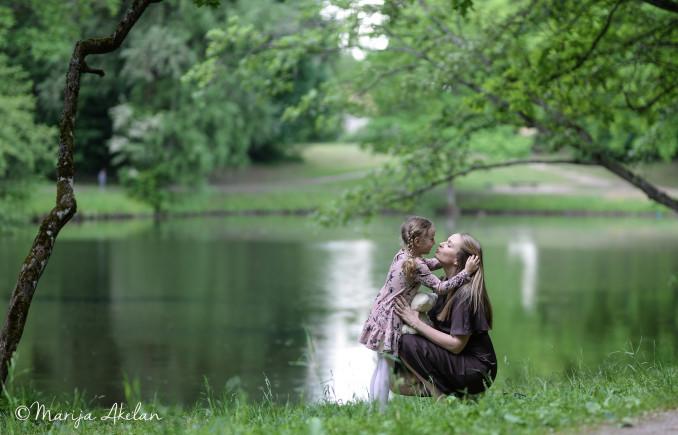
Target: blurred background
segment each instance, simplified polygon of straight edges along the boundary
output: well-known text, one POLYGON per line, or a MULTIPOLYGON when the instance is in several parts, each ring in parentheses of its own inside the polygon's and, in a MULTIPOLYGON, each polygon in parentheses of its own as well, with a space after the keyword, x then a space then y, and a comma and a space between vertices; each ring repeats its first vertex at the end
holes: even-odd
MULTIPOLYGON (((374 355, 356 342, 358 334, 399 243, 399 225, 408 214, 426 215, 436 221, 438 242, 454 232, 470 232, 482 243, 496 322, 492 335, 500 361, 499 380, 505 383, 528 375, 565 376, 576 368, 594 368, 615 352, 643 352, 658 360, 674 361, 678 344, 678 223, 675 212, 600 163, 617 162, 674 199, 678 194, 678 99, 675 75, 676 24, 670 14, 640 2, 506 2, 429 2, 224 0, 215 9, 180 0, 151 4, 118 51, 87 59, 90 66, 106 70, 106 76, 83 75, 75 131, 76 196, 79 214, 63 229, 35 296, 17 358, 17 378, 49 394, 69 394, 76 388, 108 404, 122 399, 124 380, 138 380, 143 396, 168 402, 191 403, 201 396, 206 380, 214 389, 241 388, 253 397, 301 400, 365 398, 374 355)), ((40 218, 54 206, 56 150, 66 71, 75 40, 111 33, 131 1, 4 0, 0 8, 0 307, 4 311, 40 218)))

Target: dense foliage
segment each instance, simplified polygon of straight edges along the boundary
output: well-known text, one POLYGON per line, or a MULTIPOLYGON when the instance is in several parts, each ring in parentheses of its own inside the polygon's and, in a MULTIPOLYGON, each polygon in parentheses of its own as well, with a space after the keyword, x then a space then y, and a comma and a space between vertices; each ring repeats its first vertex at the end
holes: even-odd
MULTIPOLYGON (((279 2, 269 0, 155 2, 118 52, 90 61, 107 72, 106 77, 85 76, 81 90, 76 135, 76 164, 79 174, 92 176, 105 167, 157 210, 165 210, 171 186, 203 183, 216 168, 284 157, 289 144, 336 135, 339 113, 368 116, 372 121, 359 138, 373 148, 399 158, 343 198, 327 215, 341 221, 356 213, 372 213, 385 206, 406 205, 425 191, 473 168, 537 154, 602 165, 647 193, 652 199, 673 208, 676 202, 633 174, 635 163, 674 159, 678 149, 676 61, 678 13, 657 7, 657 2, 633 0, 485 2, 434 0, 396 2, 316 1, 279 2), (215 7, 197 9, 194 3, 215 7), (359 62, 346 54, 365 59, 359 62)), ((47 143, 38 125, 55 125, 60 112, 64 75, 75 40, 112 31, 127 4, 119 0, 70 2, 9 0, 3 4, 2 64, 9 88, 38 103, 21 106, 27 118, 20 128, 47 143)), ((27 166, 29 172, 49 172, 48 165, 27 166)))
POLYGON ((30 183, 38 169, 44 169, 49 159, 49 146, 55 139, 55 130, 36 122, 34 114, 35 108, 35 99, 32 93, 32 83, 27 72, 4 52, 7 46, 7 35, 14 22, 14 16, 8 8, 0 5, 0 117, 1 121, 0 126, 0 227, 16 219, 17 206, 25 196, 30 183))
MULTIPOLYGON (((286 5, 268 1, 245 2, 184 1, 162 2, 151 6, 119 50, 110 55, 89 59, 92 66, 106 71, 105 78, 89 75, 83 76, 75 135, 76 139, 75 158, 79 177, 92 177, 104 167, 110 175, 118 175, 132 191, 159 211, 166 208, 170 187, 204 182, 213 171, 226 166, 245 164, 252 160, 273 160, 286 157, 289 144, 335 136, 337 123, 316 125, 316 116, 310 115, 287 122, 280 119, 285 106, 293 105, 311 88, 324 81, 333 56, 300 55, 296 60, 286 87, 274 95, 258 92, 243 85, 239 76, 225 74, 207 91, 197 91, 190 80, 182 82, 181 78, 204 53, 208 42, 206 32, 231 20, 272 29, 283 26, 295 31, 294 9, 286 5), (211 8, 197 8, 194 3, 216 6, 211 8)), ((4 7, 7 17, 0 53, 9 56, 25 73, 12 88, 27 90, 29 97, 38 99, 37 107, 31 109, 31 116, 39 123, 56 125, 60 116, 65 73, 75 40, 111 33, 128 4, 117 0, 102 2, 19 1, 11 0, 4 7)), ((236 63, 243 54, 240 48, 234 47, 228 52, 230 61, 236 63)), ((34 172, 53 173, 52 165, 34 168, 34 172)), ((21 127, 36 132, 29 123, 21 127)), ((45 140, 43 146, 57 147, 45 140)), ((24 146, 17 141, 16 151, 24 146)))
MULTIPOLYGON (((675 158, 678 148, 678 83, 676 79, 675 51, 678 40, 677 15, 644 2, 616 0, 592 1, 450 2, 446 0, 421 0, 402 2, 327 2, 318 13, 326 18, 304 33, 280 37, 260 31, 259 38, 267 41, 268 51, 250 53, 247 70, 287 62, 302 53, 336 48, 336 44, 324 45, 326 35, 340 35, 340 42, 345 48, 360 49, 367 58, 348 73, 307 94, 300 105, 287 111, 292 115, 323 107, 334 107, 371 117, 372 122, 363 139, 376 148, 399 156, 397 163, 376 174, 364 187, 348 194, 329 215, 343 219, 356 212, 371 213, 386 205, 400 204, 470 168, 502 162, 508 158, 526 157, 535 152, 545 155, 565 156, 573 161, 601 165, 634 184, 655 200, 673 208, 675 199, 665 200, 632 172, 634 163, 675 158), (516 134, 522 129, 528 141, 516 134)), ((229 31, 222 32, 222 40, 236 45, 247 34, 235 23, 230 23, 229 31)))

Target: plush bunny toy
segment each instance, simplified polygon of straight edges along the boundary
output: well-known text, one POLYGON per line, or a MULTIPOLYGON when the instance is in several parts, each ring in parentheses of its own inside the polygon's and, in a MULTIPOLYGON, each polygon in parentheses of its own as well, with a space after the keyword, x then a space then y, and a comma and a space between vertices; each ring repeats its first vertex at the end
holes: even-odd
MULTIPOLYGON (((428 316, 428 312, 434 305, 437 299, 438 295, 431 292, 422 292, 415 295, 410 305, 412 309, 419 312, 419 319, 430 326, 432 323, 428 316)), ((404 324, 402 327, 402 334, 417 334, 416 330, 408 325, 404 324)))

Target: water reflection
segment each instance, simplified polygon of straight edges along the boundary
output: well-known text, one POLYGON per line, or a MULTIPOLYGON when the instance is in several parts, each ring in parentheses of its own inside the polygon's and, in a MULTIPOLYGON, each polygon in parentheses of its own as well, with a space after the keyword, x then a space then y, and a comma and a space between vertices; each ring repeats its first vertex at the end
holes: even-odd
POLYGON ((510 258, 518 260, 521 264, 522 273, 521 278, 521 303, 523 308, 527 311, 533 311, 535 307, 537 291, 537 282, 538 250, 534 241, 524 232, 518 239, 509 241, 508 246, 508 254, 510 258))
MULTIPOLYGON (((190 404, 202 397, 204 377, 218 393, 235 376, 252 399, 261 399, 267 377, 274 397, 297 400, 300 390, 308 400, 323 397, 343 401, 366 396, 375 356, 356 340, 398 245, 399 217, 377 219, 368 230, 353 227, 340 230, 313 229, 301 218, 256 218, 172 221, 159 230, 140 228, 121 234, 120 223, 68 227, 59 242, 37 290, 19 350, 18 369, 44 393, 72 395, 74 389, 86 390, 86 399, 103 395, 106 402, 121 398, 123 373, 140 380, 143 396, 152 399, 154 392, 162 402, 190 404)), ((500 362, 500 379, 524 376, 526 362, 535 376, 557 375, 577 366, 596 366, 612 352, 627 349, 630 342, 637 344, 641 336, 657 357, 674 362, 678 353, 678 222, 532 219, 524 221, 460 218, 459 227, 477 236, 483 246, 487 280, 495 315, 492 337, 500 362)), ((0 245, 0 309, 3 314, 21 262, 33 236, 32 231, 23 239, 4 239, 0 245)))
POLYGON ((317 340, 315 346, 309 345, 307 351, 310 356, 307 379, 307 387, 314 399, 322 398, 343 402, 354 399, 362 399, 367 397, 367 388, 374 365, 374 353, 357 342, 362 325, 362 318, 365 307, 370 305, 378 290, 372 283, 372 273, 375 244, 367 239, 353 241, 333 241, 320 244, 319 247, 326 259, 327 274, 325 276, 322 306, 328 311, 323 320, 312 332, 312 336, 317 340))

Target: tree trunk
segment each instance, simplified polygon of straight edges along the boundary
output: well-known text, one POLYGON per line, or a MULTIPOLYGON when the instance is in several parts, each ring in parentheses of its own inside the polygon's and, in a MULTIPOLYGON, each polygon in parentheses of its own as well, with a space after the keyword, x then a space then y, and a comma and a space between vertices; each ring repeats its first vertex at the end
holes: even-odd
POLYGON ((0 335, 0 381, 4 385, 8 374, 9 364, 22 336, 31 302, 39 280, 50 258, 58 233, 76 212, 77 206, 73 189, 75 172, 73 156, 74 142, 74 126, 81 75, 86 72, 104 76, 104 71, 90 68, 86 63, 86 57, 90 54, 105 54, 117 49, 150 3, 155 3, 162 0, 135 0, 127 11, 115 30, 109 37, 95 38, 79 41, 75 45, 67 73, 64 94, 64 105, 59 128, 59 148, 57 168, 56 197, 56 205, 43 220, 29 252, 21 267, 18 279, 11 296, 5 322, 0 335))

